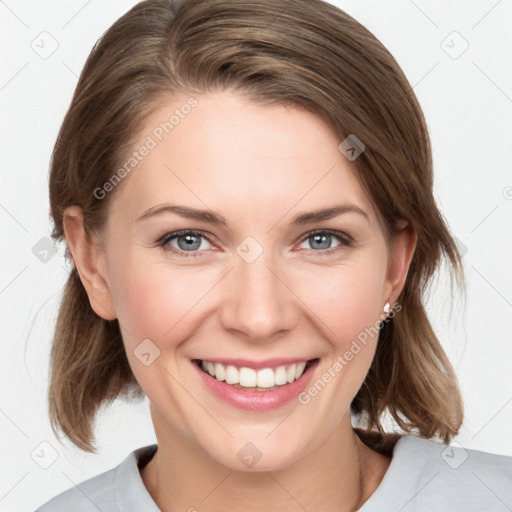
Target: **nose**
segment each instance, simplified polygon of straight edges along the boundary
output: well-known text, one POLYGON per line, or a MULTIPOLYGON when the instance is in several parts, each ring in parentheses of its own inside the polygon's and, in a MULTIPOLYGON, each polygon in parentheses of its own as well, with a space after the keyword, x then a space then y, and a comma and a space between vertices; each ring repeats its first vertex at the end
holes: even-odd
POLYGON ((274 340, 293 329, 300 319, 299 301, 287 284, 286 273, 275 264, 265 251, 257 260, 249 263, 240 258, 236 258, 234 267, 225 280, 222 306, 221 311, 221 321, 225 329, 232 332, 237 337, 260 343, 274 340))

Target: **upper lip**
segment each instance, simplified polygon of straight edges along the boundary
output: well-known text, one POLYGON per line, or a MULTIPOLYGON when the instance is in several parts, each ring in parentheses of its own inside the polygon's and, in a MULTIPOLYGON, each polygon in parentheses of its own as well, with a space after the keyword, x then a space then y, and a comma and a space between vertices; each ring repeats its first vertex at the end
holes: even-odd
POLYGON ((261 360, 255 360, 240 358, 198 358, 195 360, 207 361, 213 363, 220 363, 224 365, 231 365, 239 368, 246 367, 254 369, 275 368, 284 365, 289 365, 295 363, 306 362, 312 359, 317 359, 315 358, 293 357, 289 357, 285 358, 276 358, 261 360))

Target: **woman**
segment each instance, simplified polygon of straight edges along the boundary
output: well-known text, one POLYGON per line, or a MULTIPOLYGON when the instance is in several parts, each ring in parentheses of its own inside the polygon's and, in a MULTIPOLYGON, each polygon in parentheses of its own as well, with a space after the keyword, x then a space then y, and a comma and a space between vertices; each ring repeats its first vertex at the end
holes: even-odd
POLYGON ((74 265, 65 288, 51 353, 50 416, 54 427, 85 451, 94 452, 92 426, 97 408, 119 396, 148 397, 158 444, 134 450, 120 465, 57 496, 38 511, 79 510, 263 510, 504 510, 512 505, 510 458, 447 446, 462 425, 463 409, 455 374, 426 316, 421 297, 443 258, 450 263, 456 282, 464 284, 457 247, 433 199, 430 143, 423 115, 409 84, 393 57, 371 33, 342 11, 318 0, 255 1, 185 0, 149 0, 136 5, 107 31, 88 58, 55 146, 50 177, 50 197, 55 240, 65 239, 74 265))

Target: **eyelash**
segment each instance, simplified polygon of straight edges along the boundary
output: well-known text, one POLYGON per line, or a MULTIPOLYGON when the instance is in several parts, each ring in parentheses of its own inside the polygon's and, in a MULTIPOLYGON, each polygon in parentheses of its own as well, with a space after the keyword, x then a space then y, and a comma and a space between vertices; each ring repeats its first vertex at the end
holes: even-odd
MULTIPOLYGON (((201 257, 201 251, 184 251, 168 245, 170 241, 184 235, 190 234, 199 235, 207 240, 211 245, 213 243, 205 232, 194 230, 182 230, 165 234, 165 235, 158 240, 158 245, 166 250, 170 251, 182 257, 201 257)), ((350 236, 345 233, 337 231, 323 229, 309 232, 301 238, 299 244, 300 244, 317 234, 327 234, 338 239, 341 245, 325 250, 317 250, 311 249, 309 250, 324 256, 329 256, 338 250, 344 247, 353 247, 354 241, 350 236)))

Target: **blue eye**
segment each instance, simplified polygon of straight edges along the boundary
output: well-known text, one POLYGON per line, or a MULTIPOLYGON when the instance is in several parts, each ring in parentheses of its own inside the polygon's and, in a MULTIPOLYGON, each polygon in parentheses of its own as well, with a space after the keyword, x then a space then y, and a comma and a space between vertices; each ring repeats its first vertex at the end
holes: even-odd
POLYGON ((311 249, 316 252, 326 253, 329 254, 335 250, 340 246, 351 246, 353 242, 349 236, 343 233, 332 231, 320 230, 308 234, 303 240, 301 244, 309 243, 311 249), (337 242, 336 245, 332 246, 333 242, 337 242))
MULTIPOLYGON (((159 246, 180 256, 187 257, 198 257, 202 255, 202 251, 213 247, 206 233, 199 231, 185 230, 165 234, 158 242, 159 246)), ((348 235, 342 232, 326 230, 317 230, 317 231, 309 233, 303 238, 299 248, 308 249, 322 255, 329 255, 344 246, 350 248, 353 244, 353 239, 348 235), (304 243, 309 243, 310 247, 302 247, 304 243)))
POLYGON ((186 257, 191 256, 196 256, 195 251, 211 248, 209 247, 205 247, 203 242, 210 243, 204 233, 197 231, 188 231, 179 231, 167 234, 159 241, 159 245, 165 248, 165 249, 180 253, 192 253, 190 254, 180 254, 186 257), (171 243, 176 241, 176 244, 171 243))

